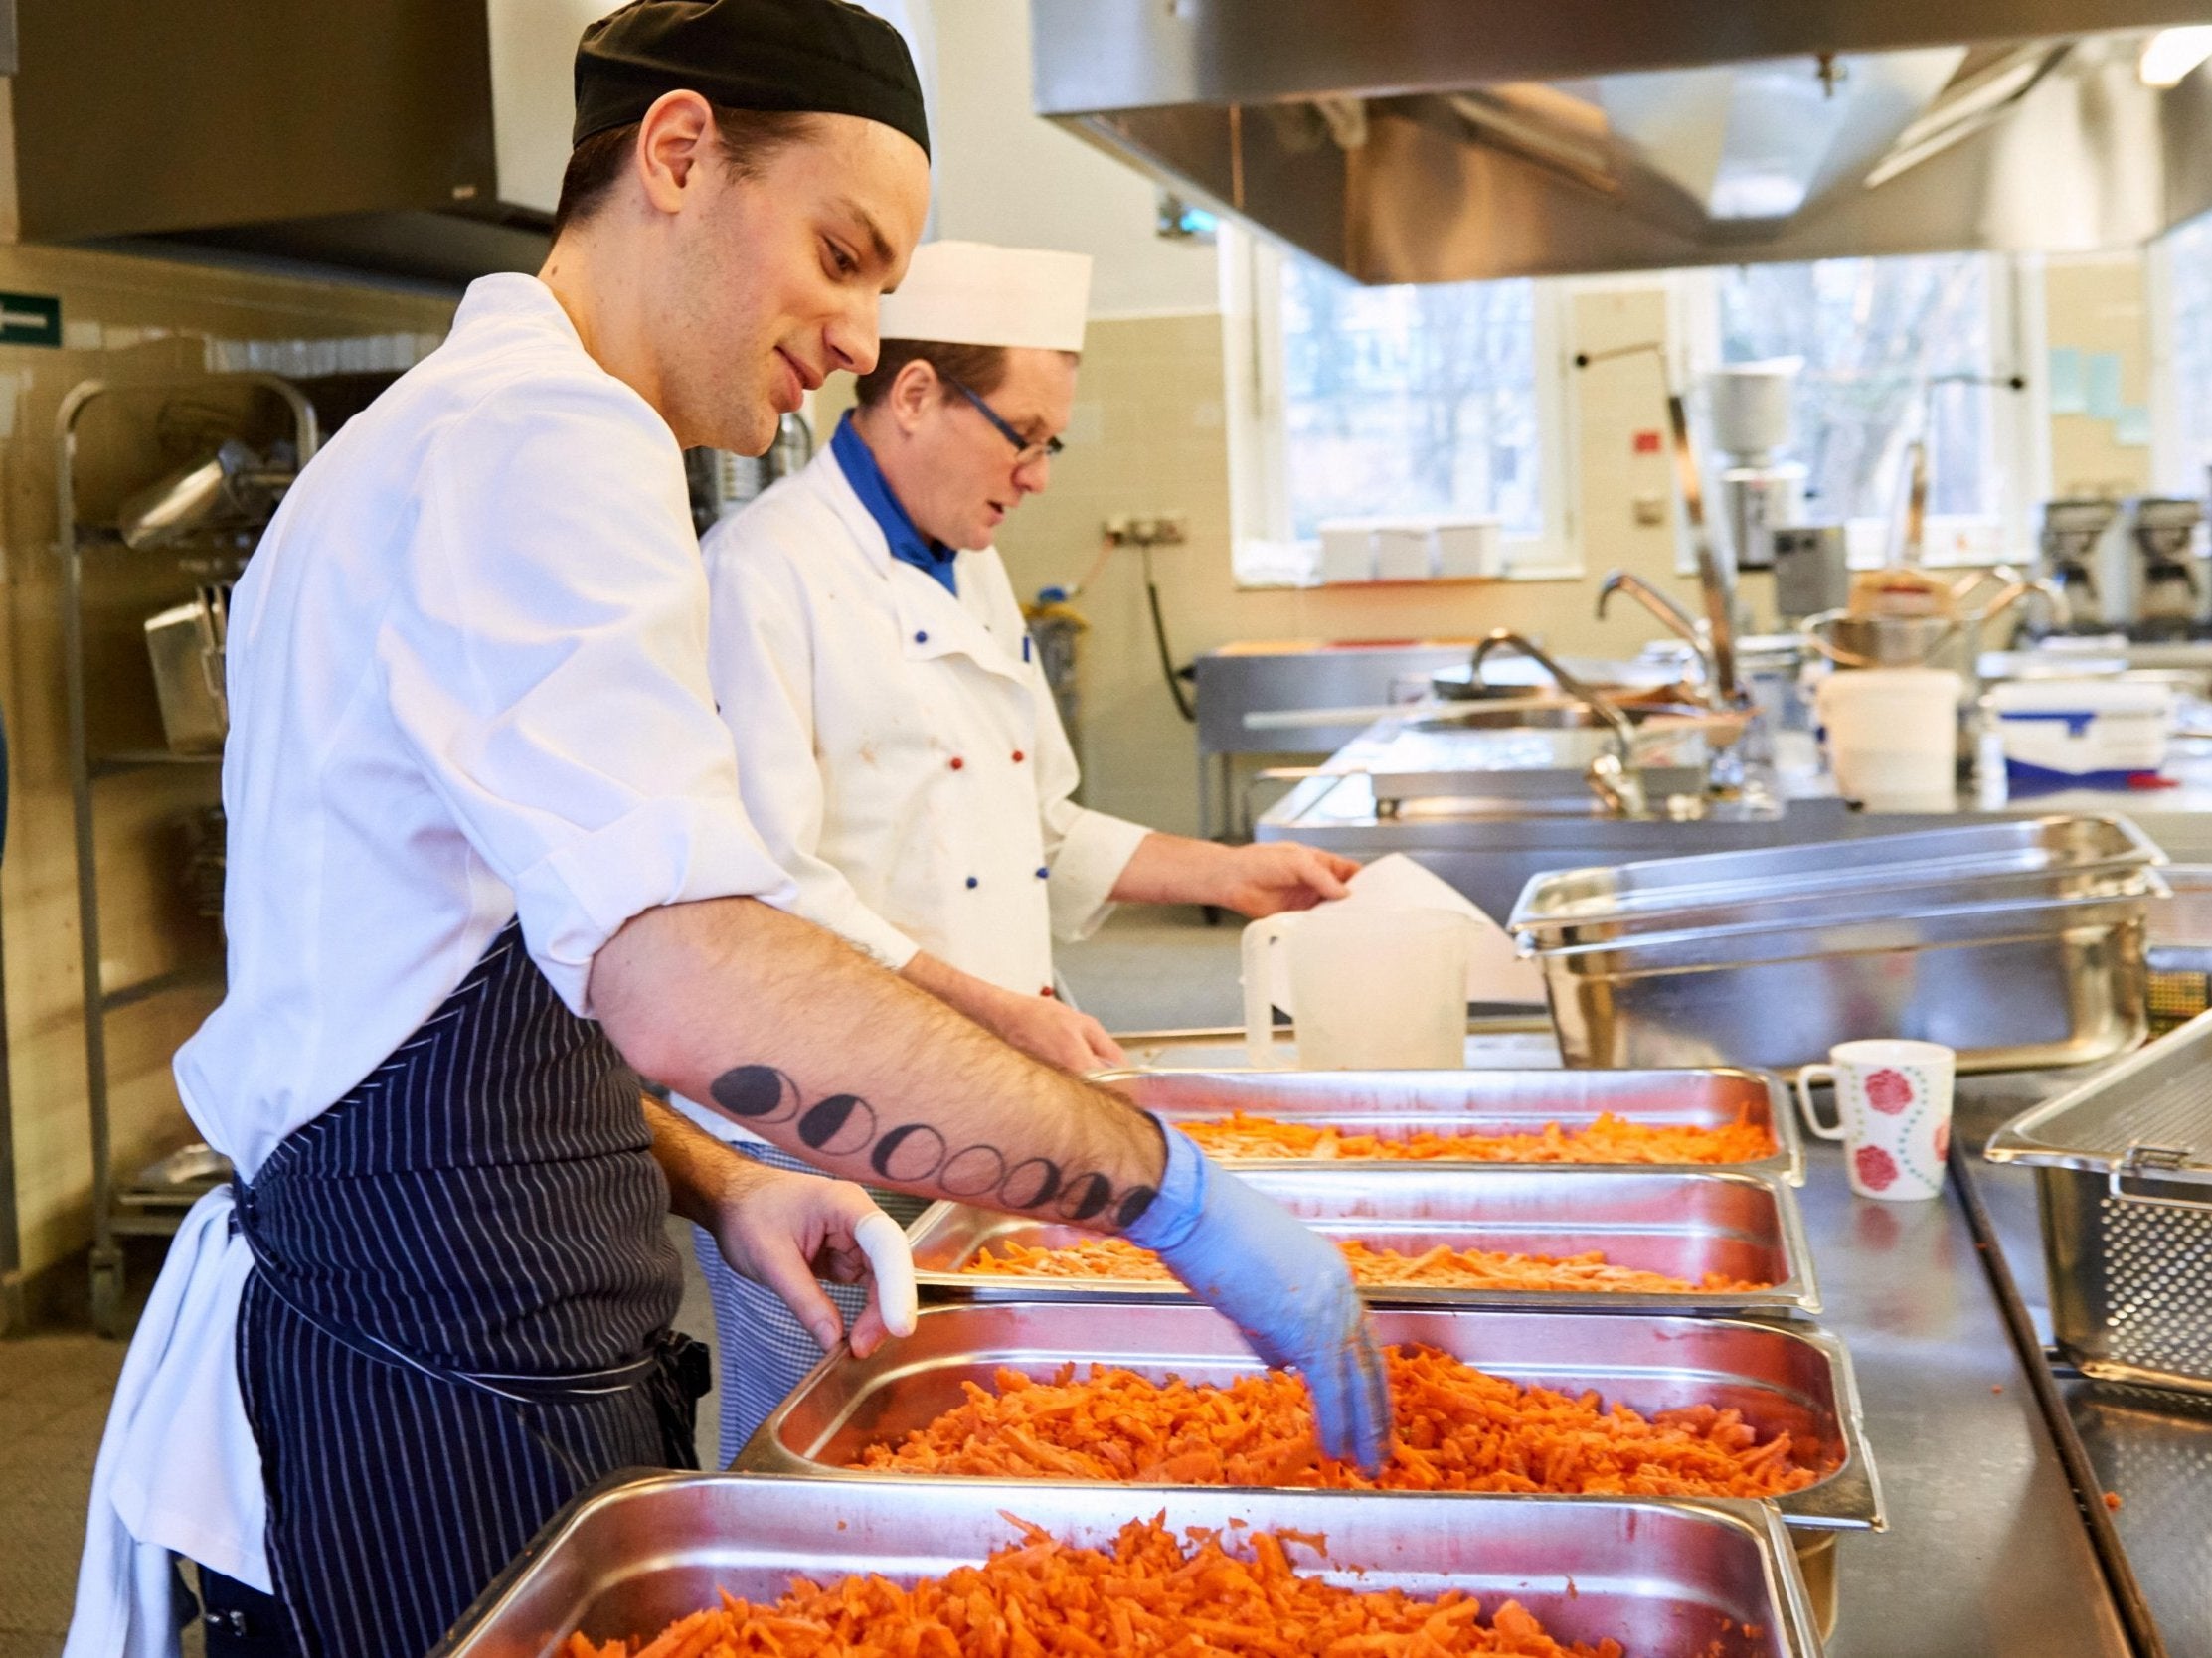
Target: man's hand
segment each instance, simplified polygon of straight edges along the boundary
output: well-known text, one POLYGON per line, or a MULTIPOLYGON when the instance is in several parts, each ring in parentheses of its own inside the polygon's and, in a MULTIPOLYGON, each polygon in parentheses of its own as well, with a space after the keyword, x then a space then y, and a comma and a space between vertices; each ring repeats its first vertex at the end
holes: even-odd
POLYGON ((653 1139, 653 1153, 669 1181, 672 1209, 709 1232, 732 1268, 777 1293, 825 1350, 835 1347, 843 1328, 841 1315, 816 1281, 872 1285, 868 1305, 848 1337, 856 1356, 871 1353, 890 1331, 886 1292, 897 1296, 904 1323, 913 1292, 911 1259, 896 1225, 858 1184, 773 1169, 732 1149, 648 1095, 639 1102, 653 1139), (859 1233, 868 1226, 879 1250, 889 1246, 897 1257, 896 1284, 878 1282, 859 1233))
POLYGON ((1266 842, 1225 849, 1227 860, 1216 878, 1217 895, 1212 902, 1255 919, 1285 911, 1302 911, 1348 895, 1347 881, 1362 867, 1357 861, 1295 842, 1266 842))
POLYGON ((968 1011, 981 1023, 1011 1045, 1047 1063, 1078 1074, 1124 1066, 1126 1056, 1098 1020, 1050 996, 1026 996, 996 988, 988 1005, 968 1011))
POLYGON ((963 972, 925 952, 918 952, 902 970, 903 975, 1017 1049, 1041 1061, 1078 1074, 1124 1066, 1126 1056, 1097 1020, 1052 997, 1039 994, 1024 995, 963 972))
POLYGON ((1392 1415, 1385 1366, 1341 1250, 1251 1186, 1210 1162, 1186 1134, 1162 1124, 1167 1153, 1160 1189, 1147 1211, 1123 1233, 1129 1243, 1154 1250, 1196 1296, 1231 1320, 1254 1350, 1270 1364, 1296 1368, 1312 1394, 1321 1450, 1376 1475, 1390 1452, 1392 1415))
POLYGON ((1140 841, 1111 891, 1115 901, 1208 905, 1231 910, 1255 918, 1285 911, 1304 910, 1347 895, 1347 883, 1361 866, 1357 861, 1293 842, 1267 842, 1235 847, 1154 832, 1140 841))
POLYGON ((842 1333, 858 1358, 873 1352, 889 1333, 882 1285, 877 1282, 857 1234, 872 1215, 897 1228, 861 1186, 853 1183, 760 1167, 761 1180, 725 1203, 708 1229, 732 1268, 776 1293, 825 1351, 835 1347, 842 1333), (843 1330, 841 1314, 816 1280, 871 1286, 867 1305, 849 1333, 843 1330))

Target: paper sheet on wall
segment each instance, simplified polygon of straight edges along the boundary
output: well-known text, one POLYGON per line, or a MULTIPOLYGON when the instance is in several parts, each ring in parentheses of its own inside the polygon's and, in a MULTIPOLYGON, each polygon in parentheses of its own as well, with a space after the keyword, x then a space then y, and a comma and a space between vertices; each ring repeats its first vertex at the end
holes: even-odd
POLYGON ((2081 414, 2086 411, 2087 401, 2083 360, 2079 348, 2059 347, 2049 351, 2049 407, 2052 414, 2081 414))
POLYGON ((2093 418, 2118 421, 2123 410, 2123 384, 2122 361, 2118 353, 2101 352, 2091 354, 2087 360, 2087 412, 2093 418))

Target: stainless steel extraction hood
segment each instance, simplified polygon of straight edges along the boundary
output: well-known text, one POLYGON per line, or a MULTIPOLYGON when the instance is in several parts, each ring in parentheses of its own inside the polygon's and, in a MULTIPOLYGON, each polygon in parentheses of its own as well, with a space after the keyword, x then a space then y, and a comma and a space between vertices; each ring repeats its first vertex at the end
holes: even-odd
POLYGON ((0 112, 0 240, 68 243, 154 239, 457 283, 492 269, 536 269, 548 247, 547 230, 569 148, 572 58, 581 29, 610 0, 0 0, 0 25, 21 47, 0 112))
POLYGON ((2136 69, 2142 42, 2160 28, 2212 21, 2209 0, 1032 0, 1036 109, 1163 182, 1369 282, 1430 281, 1970 249, 2081 250, 2139 243, 2212 205, 2212 71, 2200 70, 2165 91, 2143 85, 2136 69))

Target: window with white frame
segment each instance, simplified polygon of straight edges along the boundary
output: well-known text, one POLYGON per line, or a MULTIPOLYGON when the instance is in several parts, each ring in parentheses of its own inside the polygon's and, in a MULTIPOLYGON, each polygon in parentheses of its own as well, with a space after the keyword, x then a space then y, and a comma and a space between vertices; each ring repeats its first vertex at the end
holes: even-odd
POLYGON ((1231 378, 1241 397, 1238 578, 1249 584, 1314 580, 1313 542, 1323 522, 1351 517, 1481 515, 1500 519, 1509 576, 1571 574, 1572 561, 1564 513, 1565 433, 1556 379, 1556 297, 1531 280, 1366 287, 1306 256, 1225 232, 1232 328, 1246 346, 1231 378))
POLYGON ((2028 414, 2008 382, 2014 361, 2010 269, 1988 254, 1962 253, 1834 259, 1737 267, 1718 271, 1714 280, 1719 356, 1729 362, 1795 357, 1805 362, 1796 384, 1791 453, 1808 468, 1806 513, 1814 520, 1849 525, 1855 562, 1878 562, 1896 536, 1907 488, 1911 444, 1926 441, 1929 479, 1927 554, 1930 562, 1981 562, 2009 556, 2027 520, 2027 468, 2020 460, 2028 414))
POLYGON ((2168 337, 2170 342, 2170 461, 2160 469, 2168 486, 2194 492, 2202 487, 2212 464, 2212 213, 2185 223, 2168 234, 2163 243, 2168 337))

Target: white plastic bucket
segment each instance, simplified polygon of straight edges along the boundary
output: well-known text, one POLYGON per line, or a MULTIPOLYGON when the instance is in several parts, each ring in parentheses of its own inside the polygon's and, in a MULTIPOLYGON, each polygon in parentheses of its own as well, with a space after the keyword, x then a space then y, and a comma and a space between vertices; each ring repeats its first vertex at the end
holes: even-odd
POLYGON ((1840 793, 1870 809, 1884 811, 1942 812, 1957 809, 1957 711, 1964 687, 1960 675, 1944 669, 1886 668, 1837 672, 1820 683, 1814 704, 1840 793))

